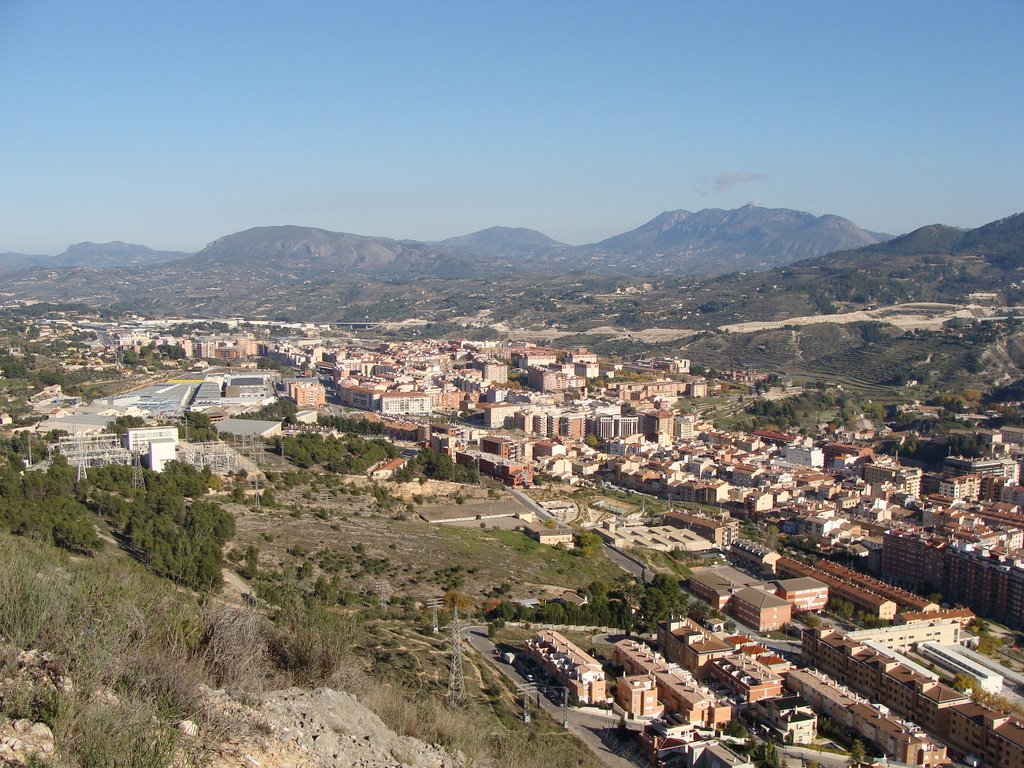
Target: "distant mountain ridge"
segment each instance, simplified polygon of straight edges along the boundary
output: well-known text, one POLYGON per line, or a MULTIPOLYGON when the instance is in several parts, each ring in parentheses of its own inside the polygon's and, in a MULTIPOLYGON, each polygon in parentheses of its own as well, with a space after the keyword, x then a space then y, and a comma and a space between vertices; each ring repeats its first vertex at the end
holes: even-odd
POLYGON ((71 245, 63 252, 55 256, 46 256, 11 253, 0 254, 0 271, 9 272, 37 268, 49 269, 86 267, 92 269, 115 268, 153 264, 178 260, 190 256, 187 252, 155 250, 143 245, 113 241, 106 243, 83 242, 71 245))
POLYGON ((400 240, 291 225, 258 227, 220 237, 195 254, 154 250, 145 246, 125 243, 78 243, 55 257, 23 257, 14 253, 0 258, 0 269, 39 268, 73 268, 91 270, 161 265, 171 277, 185 273, 201 277, 205 271, 224 279, 232 270, 244 270, 238 277, 249 278, 254 272, 267 278, 359 280, 374 278, 409 279, 423 277, 449 278, 522 273, 524 267, 540 275, 576 273, 603 275, 685 274, 712 275, 741 270, 762 270, 830 252, 875 243, 881 238, 838 216, 822 216, 786 209, 770 209, 749 205, 736 210, 666 211, 638 228, 591 245, 571 246, 528 228, 495 227, 437 242, 400 240))
POLYGON ((771 209, 748 205, 735 210, 707 209, 696 212, 681 210, 667 211, 635 229, 589 245, 568 246, 533 230, 496 227, 469 235, 440 242, 467 255, 508 258, 529 258, 529 266, 540 271, 556 274, 579 271, 602 275, 687 274, 712 275, 741 270, 763 270, 838 250, 850 249, 879 242, 890 236, 862 229, 846 219, 832 215, 819 216, 789 209, 771 209))
POLYGON ((193 270, 213 269, 219 271, 237 268, 268 274, 277 273, 307 278, 349 280, 374 276, 411 277, 419 276, 456 277, 473 270, 473 265, 453 252, 425 243, 329 231, 317 228, 287 225, 254 228, 222 237, 180 264, 193 270))
POLYGON ((543 233, 532 229, 495 226, 490 228, 462 236, 454 237, 442 241, 437 244, 463 253, 475 254, 508 259, 542 256, 572 248, 571 246, 553 239, 543 233))
POLYGON ((626 259, 653 273, 691 273, 711 275, 740 270, 763 270, 831 252, 877 243, 888 236, 870 232, 841 217, 832 215, 819 216, 789 209, 771 209, 748 205, 735 210, 705 209, 694 213, 683 210, 664 212, 639 228, 583 248, 590 256, 612 263, 626 259))
POLYGON ((70 246, 62 253, 54 257, 50 264, 65 266, 84 266, 96 268, 129 266, 158 263, 177 260, 190 256, 187 252, 155 250, 143 245, 114 241, 106 243, 81 242, 70 246))

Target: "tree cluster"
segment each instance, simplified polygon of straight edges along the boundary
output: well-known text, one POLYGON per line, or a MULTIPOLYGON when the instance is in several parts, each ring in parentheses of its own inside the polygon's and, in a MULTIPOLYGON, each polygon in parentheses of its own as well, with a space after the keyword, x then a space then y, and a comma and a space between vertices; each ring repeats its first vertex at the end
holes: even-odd
POLYGON ((418 477, 423 477, 431 479, 468 484, 476 484, 480 479, 475 465, 456 464, 448 454, 435 451, 424 447, 403 469, 393 475, 393 479, 398 482, 408 482, 418 477))
POLYGON ((39 539, 80 554, 93 554, 102 543, 95 531, 87 513, 77 494, 76 473, 59 455, 47 472, 22 472, 16 463, 8 462, 0 472, 0 525, 13 534, 39 539))
POLYGON ((178 462, 170 462, 162 473, 145 472, 145 490, 132 489, 131 467, 109 466, 90 472, 92 486, 86 503, 95 512, 105 518, 120 535, 129 551, 155 573, 197 589, 214 589, 221 584, 222 547, 234 531, 234 519, 219 504, 201 498, 209 488, 210 474, 178 462))
POLYGON ((367 439, 355 434, 347 434, 341 437, 327 436, 326 438, 318 434, 302 433, 297 435, 276 438, 275 451, 280 452, 290 461, 300 467, 307 468, 318 466, 330 472, 340 474, 364 474, 376 463, 399 456, 399 450, 391 443, 383 440, 367 439))

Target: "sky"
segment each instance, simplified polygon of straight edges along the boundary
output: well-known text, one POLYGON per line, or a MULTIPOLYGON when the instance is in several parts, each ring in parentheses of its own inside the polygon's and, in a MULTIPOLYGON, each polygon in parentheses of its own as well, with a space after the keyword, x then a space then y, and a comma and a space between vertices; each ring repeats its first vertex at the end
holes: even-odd
POLYGON ((735 208, 746 203, 842 215, 867 229, 899 234, 933 222, 972 227, 1024 210, 1023 0, 833 2, 540 0, 407 1, 133 0, 0 0, 0 252, 59 253, 71 242, 119 240, 194 252, 218 237, 255 226, 295 224, 370 235, 435 241, 496 225, 530 227, 569 244, 591 243, 639 226, 666 209, 735 208))

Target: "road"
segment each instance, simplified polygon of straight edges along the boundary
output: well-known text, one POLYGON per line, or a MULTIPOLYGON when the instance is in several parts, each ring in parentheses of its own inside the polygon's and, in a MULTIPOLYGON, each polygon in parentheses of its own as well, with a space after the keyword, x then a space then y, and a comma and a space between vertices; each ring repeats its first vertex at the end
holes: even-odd
POLYGON ((520 491, 513 489, 511 492, 515 500, 530 511, 537 515, 540 520, 547 521, 557 522, 556 518, 526 494, 520 491))
MULTIPOLYGON (((601 736, 608 738, 609 734, 618 724, 618 718, 611 716, 606 717, 579 711, 569 706, 567 711, 569 731, 583 742, 603 763, 611 768, 633 768, 649 764, 645 762, 633 762, 617 754, 606 745, 601 736)), ((516 685, 525 684, 525 680, 513 666, 500 660, 495 652, 497 649, 494 643, 488 638, 486 626, 473 626, 468 628, 467 639, 470 645, 506 677, 516 685)), ((563 707, 538 694, 539 707, 559 722, 563 720, 563 707)))
POLYGON ((642 578, 648 583, 652 582, 655 574, 651 569, 644 568, 607 545, 603 545, 603 551, 610 561, 631 575, 637 578, 642 578))
POLYGON ((806 765, 809 761, 814 761, 824 768, 849 768, 849 757, 827 752, 820 752, 814 749, 794 746, 780 745, 776 744, 776 750, 782 759, 783 765, 787 768, 798 768, 806 765))
MULTIPOLYGON (((645 569, 605 544, 602 549, 611 562, 636 578, 642 578, 649 583, 653 580, 655 574, 649 569, 645 569)), ((537 515, 540 520, 557 522, 556 518, 526 494, 517 490, 511 490, 512 496, 518 503, 537 515)))

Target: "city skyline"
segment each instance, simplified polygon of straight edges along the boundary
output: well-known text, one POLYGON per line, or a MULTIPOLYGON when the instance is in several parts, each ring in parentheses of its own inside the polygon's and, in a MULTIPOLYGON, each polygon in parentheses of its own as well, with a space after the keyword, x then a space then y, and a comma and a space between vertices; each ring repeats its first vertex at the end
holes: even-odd
POLYGON ((292 224, 371 235, 434 241, 494 226, 530 227, 569 244, 594 242, 641 225, 665 209, 735 208, 746 203, 842 215, 864 228, 898 234, 932 223, 974 227, 1024 209, 1017 173, 1024 163, 1024 148, 1015 134, 1024 112, 1011 87, 1024 57, 1012 37, 1024 19, 1024 6, 994 1, 966 8, 950 3, 860 4, 855 8, 823 8, 808 2, 770 8, 751 3, 709 7, 664 3, 618 5, 332 4, 311 2, 283 9, 235 3, 139 7, 119 1, 91 5, 15 2, 0 3, 0 138, 6 183, 0 195, 0 252, 57 253, 73 242, 120 240, 193 252, 219 236, 256 226, 292 224))

